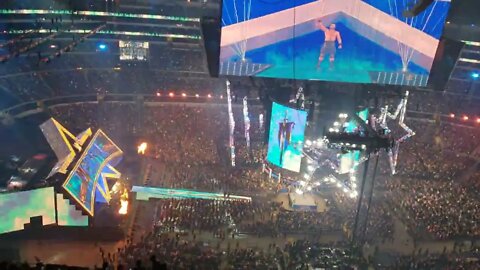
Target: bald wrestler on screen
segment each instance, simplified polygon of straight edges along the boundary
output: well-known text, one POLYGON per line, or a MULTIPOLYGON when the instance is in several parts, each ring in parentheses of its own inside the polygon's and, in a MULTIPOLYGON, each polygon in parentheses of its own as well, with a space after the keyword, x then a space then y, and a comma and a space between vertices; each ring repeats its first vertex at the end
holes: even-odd
POLYGON ((317 68, 318 70, 325 57, 325 55, 329 55, 330 67, 332 69, 335 60, 336 48, 336 42, 338 42, 338 48, 342 50, 342 39, 340 33, 336 29, 336 25, 332 23, 329 26, 329 28, 325 27, 321 20, 316 21, 316 27, 324 32, 325 36, 325 41, 321 49, 317 64, 317 68))

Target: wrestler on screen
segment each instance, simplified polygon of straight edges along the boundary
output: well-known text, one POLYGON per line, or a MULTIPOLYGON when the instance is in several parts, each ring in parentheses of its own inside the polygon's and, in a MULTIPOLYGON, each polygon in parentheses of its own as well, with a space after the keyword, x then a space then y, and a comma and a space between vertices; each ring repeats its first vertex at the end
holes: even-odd
POLYGON ((320 51, 319 58, 317 64, 317 68, 318 70, 325 57, 325 55, 329 55, 330 67, 332 69, 335 60, 336 48, 336 42, 338 42, 338 48, 342 50, 342 41, 340 33, 336 29, 336 25, 331 23, 328 29, 323 24, 321 20, 317 20, 316 27, 323 31, 325 35, 325 41, 320 51))

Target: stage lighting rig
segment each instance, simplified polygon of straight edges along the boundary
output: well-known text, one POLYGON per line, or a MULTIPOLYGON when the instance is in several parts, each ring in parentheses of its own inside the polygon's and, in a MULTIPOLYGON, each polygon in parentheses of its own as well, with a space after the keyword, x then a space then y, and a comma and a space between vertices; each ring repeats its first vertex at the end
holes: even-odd
MULTIPOLYGON (((407 90, 397 107, 394 113, 390 113, 388 105, 380 109, 380 113, 377 115, 372 114, 369 119, 362 119, 356 114, 352 114, 352 119, 358 124, 359 128, 353 132, 346 130, 344 126, 335 125, 325 133, 324 139, 329 148, 337 148, 344 152, 359 150, 361 151, 366 150, 367 154, 375 153, 383 149, 387 151, 392 174, 396 174, 396 167, 401 144, 416 134, 414 131, 404 123, 409 93, 407 90), (387 120, 395 120, 397 124, 405 133, 395 137, 392 133, 387 120)), ((345 114, 340 114, 340 120, 345 119, 349 116, 345 114)))
POLYGON ((400 145, 416 134, 414 131, 404 123, 409 94, 408 90, 400 101, 395 111, 391 113, 388 105, 377 109, 378 113, 373 113, 367 109, 351 114, 341 113, 337 119, 320 140, 309 140, 305 141, 304 156, 307 160, 307 170, 305 179, 308 187, 313 185, 307 181, 315 181, 312 176, 319 167, 328 168, 323 165, 328 165, 334 170, 333 174, 324 169, 324 174, 329 175, 323 178, 324 182, 337 187, 352 199, 358 198, 356 215, 353 227, 351 240, 353 245, 360 245, 364 242, 370 209, 381 150, 386 150, 391 168, 391 173, 395 174, 400 145), (403 133, 392 132, 388 124, 396 124, 403 133), (373 170, 370 170, 370 163, 373 159, 373 170), (357 172, 361 172, 362 176, 357 176, 357 172), (336 158, 331 155, 336 152, 336 158), (347 173, 349 178, 344 180, 347 173), (361 164, 364 169, 359 169, 361 164), (333 149, 336 151, 327 151, 333 149))

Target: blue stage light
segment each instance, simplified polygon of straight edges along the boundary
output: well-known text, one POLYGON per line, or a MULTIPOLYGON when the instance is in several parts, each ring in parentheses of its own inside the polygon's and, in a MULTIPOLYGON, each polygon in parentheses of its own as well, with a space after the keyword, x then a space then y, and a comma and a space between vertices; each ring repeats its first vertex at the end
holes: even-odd
POLYGON ((100 50, 106 50, 107 49, 107 45, 102 43, 103 44, 99 44, 98 47, 100 50))
POLYGON ((478 72, 474 72, 471 74, 472 78, 476 79, 480 77, 480 74, 478 72))

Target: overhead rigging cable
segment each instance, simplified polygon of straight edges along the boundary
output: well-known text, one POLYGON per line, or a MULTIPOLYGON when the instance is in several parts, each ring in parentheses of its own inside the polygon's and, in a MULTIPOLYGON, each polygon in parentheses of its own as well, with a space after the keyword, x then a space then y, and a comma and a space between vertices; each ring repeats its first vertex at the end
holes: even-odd
MULTIPOLYGON (((403 16, 401 12, 406 6, 407 8, 407 4, 404 0, 399 4, 397 4, 398 0, 388 0, 389 12, 391 16, 403 22, 413 28, 415 28, 423 32, 426 30, 432 20, 433 15, 437 9, 436 10, 438 1, 434 1, 434 3, 430 9, 425 10, 421 16, 409 17, 405 17, 404 21, 400 18, 403 16)), ((407 71, 410 63, 416 50, 412 48, 407 44, 402 44, 397 38, 396 42, 397 42, 398 53, 400 56, 402 63, 403 71, 407 71)), ((430 31, 433 31, 437 26, 444 18, 444 16, 441 16, 433 27, 430 31)))

